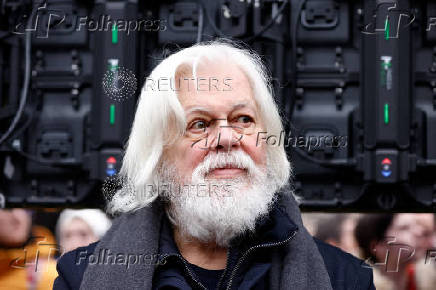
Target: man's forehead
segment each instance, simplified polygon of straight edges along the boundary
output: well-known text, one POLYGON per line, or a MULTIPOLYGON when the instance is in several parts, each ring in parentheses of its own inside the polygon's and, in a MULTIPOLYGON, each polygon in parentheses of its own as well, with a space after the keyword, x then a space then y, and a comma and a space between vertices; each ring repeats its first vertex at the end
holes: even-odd
POLYGON ((207 104, 191 104, 184 106, 185 112, 188 115, 192 113, 199 112, 214 112, 222 110, 234 111, 240 109, 248 109, 253 111, 256 112, 256 108, 253 101, 248 100, 244 100, 246 101, 233 102, 226 104, 213 105, 207 104))
MULTIPOLYGON (((245 71, 235 64, 227 61, 217 61, 219 60, 212 61, 206 60, 197 64, 194 72, 192 67, 188 65, 182 65, 177 69, 176 76, 178 80, 177 84, 181 86, 180 89, 194 91, 193 88, 201 83, 203 89, 209 84, 211 88, 220 90, 220 85, 226 84, 229 86, 221 88, 228 92, 233 91, 250 90, 251 88, 249 79, 245 71)), ((205 90, 200 89, 200 92, 205 90)))
MULTIPOLYGON (((254 99, 253 92, 249 79, 243 70, 236 65, 231 63, 221 62, 203 62, 197 67, 196 78, 192 78, 192 74, 188 79, 179 80, 180 88, 178 92, 178 98, 186 112, 201 111, 229 111, 245 107, 257 111, 256 103, 254 99)), ((186 77, 186 70, 179 77, 186 77)))

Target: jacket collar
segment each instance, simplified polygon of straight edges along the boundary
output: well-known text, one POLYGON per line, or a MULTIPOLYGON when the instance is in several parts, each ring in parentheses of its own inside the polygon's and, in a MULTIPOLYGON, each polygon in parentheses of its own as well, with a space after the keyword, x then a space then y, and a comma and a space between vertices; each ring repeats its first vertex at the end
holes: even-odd
MULTIPOLYGON (((323 259, 313 239, 303 226, 298 204, 290 193, 284 193, 283 198, 282 209, 299 228, 298 234, 294 234, 292 239, 286 240, 282 243, 286 250, 272 265, 271 282, 276 283, 271 288, 292 289, 332 289, 329 277, 323 259)), ((160 232, 163 210, 158 205, 159 203, 154 202, 148 206, 131 213, 124 214, 114 220, 111 228, 99 242, 94 251, 98 252, 103 249, 116 253, 123 253, 154 254, 159 253, 160 232)), ((111 288, 130 289, 151 289, 156 267, 155 263, 138 263, 128 268, 124 265, 111 265, 111 267, 98 264, 88 264, 80 288, 82 290, 111 288)))

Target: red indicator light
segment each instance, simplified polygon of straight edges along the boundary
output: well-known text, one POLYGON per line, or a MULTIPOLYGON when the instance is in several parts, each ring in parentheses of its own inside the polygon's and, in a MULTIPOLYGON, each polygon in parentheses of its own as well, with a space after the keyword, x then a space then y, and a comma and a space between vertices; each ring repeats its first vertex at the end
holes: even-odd
POLYGON ((115 158, 111 156, 112 157, 110 157, 105 161, 108 163, 116 163, 116 159, 115 158))
POLYGON ((384 165, 385 164, 390 164, 388 165, 392 164, 391 160, 388 158, 386 158, 382 160, 384 161, 380 162, 384 165))

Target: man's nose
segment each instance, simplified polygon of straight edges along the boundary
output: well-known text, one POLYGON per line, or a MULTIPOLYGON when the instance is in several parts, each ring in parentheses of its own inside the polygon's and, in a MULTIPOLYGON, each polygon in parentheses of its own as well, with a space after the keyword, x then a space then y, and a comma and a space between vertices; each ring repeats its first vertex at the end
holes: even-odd
POLYGON ((214 131, 211 135, 210 145, 210 149, 215 150, 219 150, 227 152, 235 148, 240 145, 240 138, 232 126, 227 123, 227 121, 221 121, 216 127, 214 131))

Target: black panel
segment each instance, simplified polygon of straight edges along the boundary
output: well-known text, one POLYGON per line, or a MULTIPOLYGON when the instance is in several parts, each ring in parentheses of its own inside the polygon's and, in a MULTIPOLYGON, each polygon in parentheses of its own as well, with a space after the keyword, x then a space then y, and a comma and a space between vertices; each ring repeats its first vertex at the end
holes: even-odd
POLYGON ((286 1, 269 0, 253 1, 228 0, 92 1, 54 0, 50 1, 2 1, 0 12, 0 138, 5 134, 19 111, 26 72, 30 77, 26 102, 15 128, 0 147, 0 193, 6 196, 6 205, 97 205, 102 203, 101 183, 119 170, 124 147, 129 134, 140 89, 146 77, 163 58, 180 49, 201 41, 224 37, 244 42, 261 55, 272 77, 275 99, 287 126, 283 137, 287 152, 294 166, 294 187, 304 209, 418 211, 434 211, 436 200, 436 5, 430 1, 393 0, 389 1, 298 0, 286 1), (107 82, 122 74, 136 84, 136 90, 118 96, 117 90, 108 92, 107 82), (30 73, 26 71, 26 24, 32 16, 30 73))

